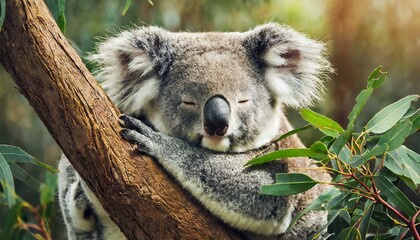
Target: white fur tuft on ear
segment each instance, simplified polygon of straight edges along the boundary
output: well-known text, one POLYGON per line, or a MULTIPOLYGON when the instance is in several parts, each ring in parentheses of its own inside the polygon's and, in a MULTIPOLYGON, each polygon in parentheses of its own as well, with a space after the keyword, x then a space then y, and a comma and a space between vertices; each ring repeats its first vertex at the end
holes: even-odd
POLYGON ((98 45, 97 53, 91 54, 88 59, 95 63, 99 66, 94 74, 110 98, 123 113, 130 114, 139 114, 148 103, 157 96, 158 90, 158 82, 154 71, 155 63, 151 60, 148 52, 144 49, 139 48, 138 43, 141 39, 142 35, 147 35, 140 29, 136 31, 126 31, 119 34, 115 37, 110 38, 98 45))
POLYGON ((265 78, 269 89, 277 100, 285 105, 296 108, 304 107, 312 105, 315 100, 320 100, 323 92, 323 83, 322 78, 325 73, 332 71, 331 65, 324 55, 325 46, 321 43, 310 39, 287 26, 282 26, 275 24, 268 24, 261 26, 258 30, 266 33, 263 41, 266 45, 266 49, 261 55, 262 60, 266 63, 265 78))

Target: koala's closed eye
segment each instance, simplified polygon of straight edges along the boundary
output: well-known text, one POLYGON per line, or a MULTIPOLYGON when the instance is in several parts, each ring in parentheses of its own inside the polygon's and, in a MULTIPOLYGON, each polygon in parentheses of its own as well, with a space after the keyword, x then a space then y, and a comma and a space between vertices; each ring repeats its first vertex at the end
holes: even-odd
POLYGON ((187 96, 182 96, 181 100, 181 104, 188 107, 196 107, 197 105, 196 100, 194 98, 187 96))
POLYGON ((249 99, 242 99, 238 100, 239 105, 240 104, 243 104, 249 102, 249 99))
POLYGON ((182 101, 182 104, 190 106, 196 106, 196 103, 192 101, 182 101))

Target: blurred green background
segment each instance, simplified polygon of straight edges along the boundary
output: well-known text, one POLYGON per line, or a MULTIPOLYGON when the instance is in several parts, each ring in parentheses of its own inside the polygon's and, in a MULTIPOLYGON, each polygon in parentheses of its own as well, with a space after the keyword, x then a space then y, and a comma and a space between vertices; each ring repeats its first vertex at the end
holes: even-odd
MULTIPOLYGON (((323 102, 318 103, 316 110, 336 120, 344 126, 349 112, 354 104, 354 98, 365 85, 367 77, 376 66, 383 65, 383 69, 389 73, 388 78, 383 87, 371 97, 361 116, 361 123, 365 123, 380 109, 406 95, 420 93, 420 0, 375 0, 365 1, 349 0, 345 1, 323 0, 272 0, 262 1, 252 0, 248 1, 240 0, 197 0, 193 1, 181 0, 154 0, 152 5, 146 0, 134 1, 125 16, 121 14, 125 1, 105 0, 66 1, 67 37, 82 57, 93 50, 97 37, 102 37, 136 25, 155 25, 176 31, 245 31, 257 25, 270 21, 288 24, 300 31, 307 33, 314 38, 327 42, 330 59, 336 71, 326 83, 327 89, 323 102)), ((40 160, 55 166, 61 152, 24 97, 20 95, 9 75, 0 66, 0 143, 19 146, 40 160)), ((36 205, 38 200, 38 193, 17 182, 17 192, 25 199, 36 205)), ((57 213, 57 220, 51 224, 54 235, 53 239, 62 239, 61 218, 57 213)), ((405 145, 417 152, 420 152, 420 138, 418 134, 410 137, 405 145)), ((303 124, 296 112, 291 110, 288 114, 295 128, 303 124)), ((26 169, 42 182, 44 172, 37 167, 26 169)), ((312 132, 302 135, 305 144, 310 144, 317 133, 312 132)))

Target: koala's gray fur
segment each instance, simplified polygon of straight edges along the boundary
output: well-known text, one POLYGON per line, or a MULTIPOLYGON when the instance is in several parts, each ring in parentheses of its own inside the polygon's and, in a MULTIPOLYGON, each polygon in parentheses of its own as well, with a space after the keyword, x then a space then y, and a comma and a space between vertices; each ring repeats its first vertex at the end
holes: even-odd
MULTIPOLYGON (((278 161, 256 168, 244 169, 243 165, 266 145, 271 150, 282 148, 298 148, 304 146, 295 135, 277 143, 272 143, 278 136, 292 129, 282 110, 282 106, 300 107, 307 106, 320 97, 322 90, 321 74, 331 69, 323 53, 324 48, 321 43, 314 41, 286 26, 270 23, 243 33, 173 33, 154 27, 145 27, 123 32, 99 45, 98 52, 90 57, 99 65, 96 75, 115 104, 126 114, 136 118, 123 117, 126 129, 122 132, 123 138, 138 144, 140 150, 152 156, 209 210, 229 225, 249 233, 249 237, 256 238, 260 235, 284 239, 307 239, 326 223, 326 212, 311 212, 302 218, 293 228, 285 232, 292 218, 319 195, 325 187, 320 185, 304 193, 286 197, 259 195, 261 185, 273 183, 278 172, 303 172, 320 181, 329 181, 329 175, 319 170, 306 170, 313 163, 307 158, 297 158, 278 161)), ((60 200, 70 239, 122 239, 123 235, 102 208, 97 200, 64 157, 60 163, 60 200)))

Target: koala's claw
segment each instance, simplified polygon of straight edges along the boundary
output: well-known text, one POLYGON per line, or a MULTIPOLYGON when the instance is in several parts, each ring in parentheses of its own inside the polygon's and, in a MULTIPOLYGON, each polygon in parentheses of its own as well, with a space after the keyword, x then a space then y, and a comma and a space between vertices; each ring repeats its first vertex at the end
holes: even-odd
POLYGON ((121 115, 120 118, 122 121, 123 122, 122 125, 124 128, 132 129, 138 131, 140 131, 139 124, 138 122, 142 122, 137 119, 127 115, 121 115))
POLYGON ((127 141, 131 143, 137 144, 138 146, 139 151, 149 154, 152 152, 153 147, 153 143, 144 135, 134 130, 123 128, 125 129, 121 130, 120 135, 127 141))
POLYGON ((128 142, 137 144, 139 143, 138 140, 133 133, 134 132, 135 134, 135 131, 128 129, 125 128, 120 131, 120 135, 122 136, 124 140, 128 141, 128 142))
POLYGON ((156 132, 151 128, 141 121, 133 117, 126 115, 121 115, 120 118, 123 122, 123 126, 124 128, 133 130, 143 134, 149 137, 153 136, 156 132))

